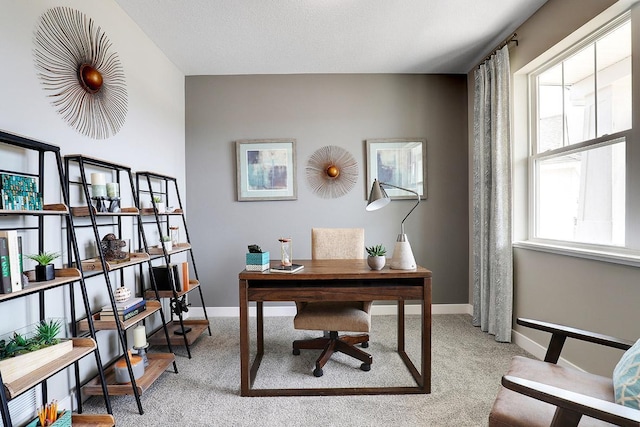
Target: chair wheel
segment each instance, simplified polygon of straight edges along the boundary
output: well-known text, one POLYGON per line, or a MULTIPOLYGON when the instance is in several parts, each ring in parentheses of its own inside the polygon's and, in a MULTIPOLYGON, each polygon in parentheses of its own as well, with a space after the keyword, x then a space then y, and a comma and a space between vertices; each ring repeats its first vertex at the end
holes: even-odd
POLYGON ((367 363, 362 363, 360 369, 364 371, 370 371, 371 367, 371 365, 367 363))
POLYGON ((315 377, 319 377, 323 376, 323 372, 322 368, 316 368, 315 370, 314 368, 313 374, 315 377))
POLYGON ((367 341, 362 343, 361 342, 361 347, 364 348, 368 348, 369 346, 369 342, 367 341))
POLYGON ((300 349, 294 348, 292 352, 294 356, 295 355, 300 355, 300 349))

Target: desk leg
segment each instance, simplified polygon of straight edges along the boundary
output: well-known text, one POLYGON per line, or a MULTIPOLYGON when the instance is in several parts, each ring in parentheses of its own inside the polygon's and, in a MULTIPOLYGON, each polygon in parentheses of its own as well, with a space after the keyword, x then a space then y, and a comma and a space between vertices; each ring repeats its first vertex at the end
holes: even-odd
POLYGON ((397 349, 399 353, 405 353, 405 307, 404 300, 399 300, 397 303, 397 326, 398 328, 397 333, 398 349, 397 349))
POLYGON ((249 360, 250 356, 249 331, 249 315, 247 281, 245 280, 239 280, 239 297, 240 319, 240 354, 241 390, 241 396, 248 396, 250 388, 249 360))
POLYGON ((432 351, 431 346, 432 326, 432 283, 431 278, 425 278, 423 286, 422 317, 422 364, 423 386, 423 390, 426 394, 431 392, 431 357, 432 351))

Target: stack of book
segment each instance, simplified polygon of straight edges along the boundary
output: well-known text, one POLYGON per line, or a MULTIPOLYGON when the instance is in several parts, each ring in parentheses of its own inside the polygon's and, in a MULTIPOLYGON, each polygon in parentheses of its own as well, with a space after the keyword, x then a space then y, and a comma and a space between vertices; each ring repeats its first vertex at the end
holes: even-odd
POLYGON ((103 307, 100 313, 100 320, 112 321, 117 319, 123 321, 130 319, 146 310, 146 301, 141 297, 134 297, 122 302, 116 303, 117 312, 114 312, 112 305, 107 305, 103 307))
POLYGON ((0 230, 0 294, 5 294, 20 291, 23 287, 22 239, 18 234, 16 230, 0 230))

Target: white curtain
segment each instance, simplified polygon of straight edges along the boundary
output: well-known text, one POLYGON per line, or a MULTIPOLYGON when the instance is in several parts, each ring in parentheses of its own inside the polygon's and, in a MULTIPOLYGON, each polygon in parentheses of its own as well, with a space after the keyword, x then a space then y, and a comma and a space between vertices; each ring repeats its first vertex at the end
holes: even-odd
POLYGON ((473 175, 473 273, 474 281, 473 324, 495 336, 496 341, 511 342, 512 311, 513 294, 511 220, 511 162, 509 105, 510 93, 510 71, 508 47, 504 46, 483 63, 475 72, 473 175))

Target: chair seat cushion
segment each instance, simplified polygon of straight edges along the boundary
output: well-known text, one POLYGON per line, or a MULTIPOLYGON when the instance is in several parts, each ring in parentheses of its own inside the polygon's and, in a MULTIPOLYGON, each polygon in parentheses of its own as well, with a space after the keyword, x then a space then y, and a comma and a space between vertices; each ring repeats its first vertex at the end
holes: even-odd
POLYGON ((294 325, 295 329, 311 330, 320 330, 360 332, 369 332, 371 319, 370 314, 362 309, 363 304, 360 302, 311 302, 303 305, 299 308, 294 320, 294 325))
MULTIPOLYGON (((604 400, 614 402, 614 393, 612 379, 590 373, 520 356, 514 356, 507 374, 513 376, 535 381, 604 400)), ((501 387, 489 416, 489 427, 515 427, 550 426, 556 407, 505 388, 501 387)), ((609 426, 613 425, 589 417, 583 416, 579 424, 580 427, 603 426, 609 426)))

